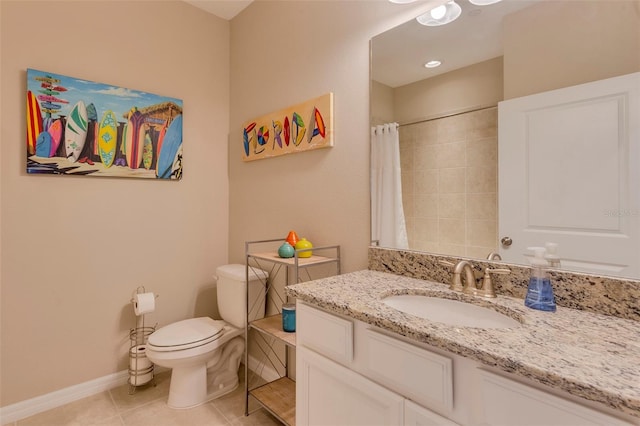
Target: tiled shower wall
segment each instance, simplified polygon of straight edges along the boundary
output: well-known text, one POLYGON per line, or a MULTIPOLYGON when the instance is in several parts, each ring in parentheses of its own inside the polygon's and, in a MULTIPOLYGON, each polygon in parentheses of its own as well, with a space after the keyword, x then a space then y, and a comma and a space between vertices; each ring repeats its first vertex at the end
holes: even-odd
POLYGON ((400 126, 400 149, 402 173, 403 203, 409 238, 410 249, 450 255, 483 258, 492 251, 497 251, 498 237, 497 170, 497 106, 477 111, 400 126))

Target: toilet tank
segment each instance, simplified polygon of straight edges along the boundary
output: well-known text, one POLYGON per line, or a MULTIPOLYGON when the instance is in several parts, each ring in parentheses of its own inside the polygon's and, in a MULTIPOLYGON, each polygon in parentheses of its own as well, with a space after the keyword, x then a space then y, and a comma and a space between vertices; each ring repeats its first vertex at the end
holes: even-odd
MULTIPOLYGON (((247 302, 246 295, 246 269, 245 265, 239 264, 231 264, 221 266, 216 269, 217 279, 217 302, 220 315, 223 320, 236 327, 240 328, 244 328, 246 323, 246 306, 247 302)), ((260 269, 254 268, 249 268, 249 297, 250 321, 257 319, 263 318, 265 313, 265 283, 268 277, 268 273, 260 269)))

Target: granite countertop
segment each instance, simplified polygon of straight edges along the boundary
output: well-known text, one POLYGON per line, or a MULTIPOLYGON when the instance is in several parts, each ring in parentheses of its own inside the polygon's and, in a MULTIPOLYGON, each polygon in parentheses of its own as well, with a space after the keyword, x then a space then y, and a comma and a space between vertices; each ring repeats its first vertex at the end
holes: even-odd
POLYGON ((555 313, 537 311, 524 307, 522 299, 500 296, 495 299, 485 299, 450 291, 447 285, 383 272, 364 270, 286 287, 286 294, 332 312, 350 317, 381 328, 442 349, 567 392, 573 395, 601 403, 632 416, 640 417, 640 327, 638 322, 600 314, 559 307, 555 313), (382 303, 381 299, 392 294, 424 294, 469 301, 489 306, 520 321, 522 326, 511 329, 486 329, 451 326, 423 319, 395 310, 382 303))

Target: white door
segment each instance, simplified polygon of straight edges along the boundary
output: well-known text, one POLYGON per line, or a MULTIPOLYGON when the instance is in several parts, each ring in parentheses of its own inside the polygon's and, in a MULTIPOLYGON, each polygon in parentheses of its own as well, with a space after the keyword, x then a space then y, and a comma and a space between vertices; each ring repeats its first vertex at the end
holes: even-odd
POLYGON ((403 421, 403 398, 348 369, 318 354, 303 347, 298 347, 296 369, 297 373, 296 390, 296 425, 360 425, 364 426, 385 425, 401 425, 403 421))
POLYGON ((563 268, 600 274, 640 278, 640 105, 640 73, 627 75, 505 101, 499 104, 499 238, 511 238, 512 245, 501 245, 500 254, 506 262, 527 263, 527 247, 544 245, 546 241, 558 243, 563 268))

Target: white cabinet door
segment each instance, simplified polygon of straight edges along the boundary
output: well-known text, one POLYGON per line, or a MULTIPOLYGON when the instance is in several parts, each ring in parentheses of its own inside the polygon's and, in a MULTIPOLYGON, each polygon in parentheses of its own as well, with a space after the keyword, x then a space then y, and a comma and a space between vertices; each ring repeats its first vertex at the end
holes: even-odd
POLYGON ((640 277, 640 72, 505 101, 499 104, 499 238, 510 237, 513 242, 511 246, 501 246, 500 254, 505 262, 526 263, 527 246, 544 246, 545 242, 557 242, 563 267, 573 270, 628 277, 640 277))
POLYGON ((458 424, 437 414, 408 400, 405 400, 404 421, 404 426, 456 426, 458 424))
POLYGON ((480 393, 483 399, 484 418, 482 423, 487 425, 504 426, 516 425, 523 426, 604 426, 625 425, 630 426, 630 423, 593 409, 494 374, 487 371, 479 370, 482 386, 480 393))
POLYGON ((350 370, 318 354, 303 347, 298 347, 296 368, 297 372, 296 393, 296 422, 297 426, 316 425, 360 425, 364 426, 383 425, 401 425, 403 421, 403 407, 404 398, 386 389, 350 370))

